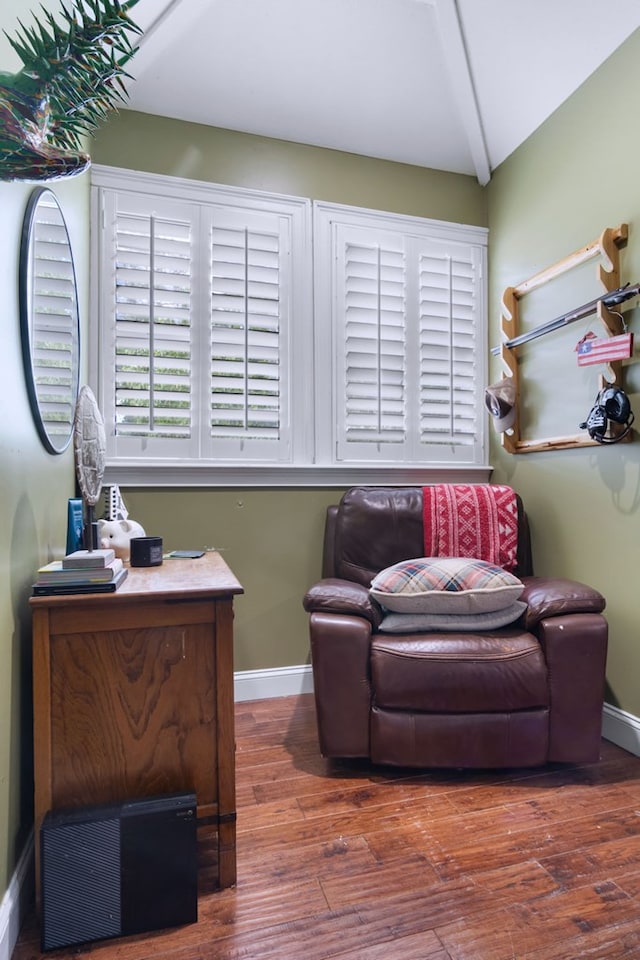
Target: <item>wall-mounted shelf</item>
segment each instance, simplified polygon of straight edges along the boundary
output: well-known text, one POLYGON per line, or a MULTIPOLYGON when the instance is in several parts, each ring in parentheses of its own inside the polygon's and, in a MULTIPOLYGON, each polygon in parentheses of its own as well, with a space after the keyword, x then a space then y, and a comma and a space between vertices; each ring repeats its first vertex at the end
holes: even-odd
MULTIPOLYGON (((526 295, 575 268, 597 258, 601 261, 597 264, 598 278, 605 294, 615 291, 621 286, 620 278, 619 251, 626 244, 628 236, 628 225, 623 223, 614 228, 606 228, 599 237, 595 240, 515 286, 505 288, 502 299, 501 326, 503 341, 493 352, 500 356, 508 375, 514 378, 516 389, 516 418, 512 431, 502 434, 502 445, 510 454, 599 445, 585 433, 567 436, 527 439, 522 439, 520 424, 520 407, 524 385, 520 372, 519 345, 509 346, 507 341, 514 341, 520 334, 520 302, 526 295)), ((602 323, 607 336, 617 336, 625 330, 622 317, 608 308, 600 299, 594 298, 594 313, 602 323)), ((616 360, 608 364, 606 382, 622 388, 622 361, 616 360)), ((605 382, 601 376, 601 385, 605 382)))

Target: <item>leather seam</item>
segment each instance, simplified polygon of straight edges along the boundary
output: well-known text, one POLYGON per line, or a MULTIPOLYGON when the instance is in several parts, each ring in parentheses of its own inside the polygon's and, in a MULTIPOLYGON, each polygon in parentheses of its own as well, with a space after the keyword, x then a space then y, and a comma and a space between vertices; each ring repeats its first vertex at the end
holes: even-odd
POLYGON ((537 655, 540 650, 536 648, 507 655, 468 656, 464 654, 448 653, 437 654, 414 651, 405 653, 384 648, 376 647, 372 652, 376 654, 381 654, 403 660, 419 660, 444 662, 449 661, 461 661, 471 663, 479 663, 492 662, 496 663, 505 662, 537 655))

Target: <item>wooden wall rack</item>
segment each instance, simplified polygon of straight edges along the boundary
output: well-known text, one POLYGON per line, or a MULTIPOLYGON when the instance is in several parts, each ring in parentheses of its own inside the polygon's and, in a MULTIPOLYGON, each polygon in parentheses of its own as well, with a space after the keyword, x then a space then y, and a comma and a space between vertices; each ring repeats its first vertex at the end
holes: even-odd
MULTIPOLYGON (((508 286, 502 296, 501 325, 503 341, 498 349, 498 354, 509 375, 514 378, 516 389, 516 419, 512 431, 502 434, 502 445, 510 454, 599 445, 585 432, 580 434, 541 439, 522 439, 520 432, 520 410, 521 386, 519 372, 518 347, 509 347, 506 342, 519 335, 519 301, 527 294, 576 267, 598 257, 602 261, 598 265, 598 279, 607 293, 620 287, 619 249, 626 244, 628 237, 628 225, 623 223, 617 227, 604 229, 600 237, 516 286, 508 286)), ((603 325, 607 336, 622 334, 624 327, 622 318, 599 301, 595 313, 603 325)), ((614 361, 609 364, 607 382, 622 388, 622 361, 614 361)), ((601 377, 601 387, 605 380, 601 377)))

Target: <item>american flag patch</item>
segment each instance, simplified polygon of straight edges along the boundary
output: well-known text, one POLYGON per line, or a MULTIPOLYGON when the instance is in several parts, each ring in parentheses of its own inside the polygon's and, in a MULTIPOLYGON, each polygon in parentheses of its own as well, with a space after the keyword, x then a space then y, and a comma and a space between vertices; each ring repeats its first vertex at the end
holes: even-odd
POLYGON ((578 365, 583 366, 630 358, 633 354, 633 332, 599 339, 591 330, 578 343, 576 347, 578 365))

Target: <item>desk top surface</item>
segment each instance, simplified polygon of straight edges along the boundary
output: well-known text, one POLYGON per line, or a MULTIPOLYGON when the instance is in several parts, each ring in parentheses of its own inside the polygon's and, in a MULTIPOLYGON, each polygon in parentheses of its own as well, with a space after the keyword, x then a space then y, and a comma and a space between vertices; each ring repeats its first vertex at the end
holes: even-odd
POLYGON ((243 594, 244 589, 218 552, 211 551, 198 558, 165 558, 160 566, 131 568, 127 563, 128 577, 114 593, 82 593, 31 597, 30 602, 33 606, 68 604, 96 601, 120 602, 156 598, 197 600, 243 594))

